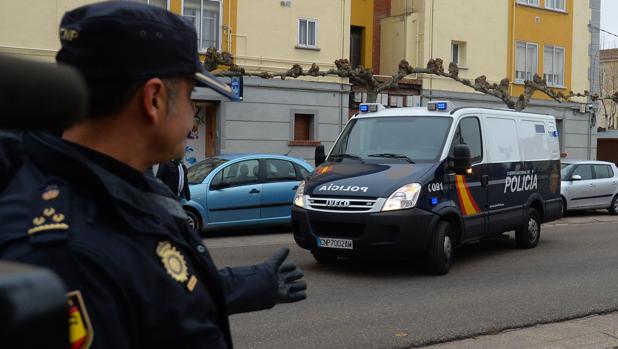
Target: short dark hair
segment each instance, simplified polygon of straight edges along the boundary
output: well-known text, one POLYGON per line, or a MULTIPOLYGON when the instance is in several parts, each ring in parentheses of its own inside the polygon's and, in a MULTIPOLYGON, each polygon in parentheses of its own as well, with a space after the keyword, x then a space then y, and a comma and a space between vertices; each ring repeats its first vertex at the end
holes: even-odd
MULTIPOLYGON (((89 117, 94 118, 101 118, 118 113, 123 110, 141 87, 143 87, 147 80, 131 81, 99 81, 87 80, 87 84, 90 94, 88 113, 89 117)), ((177 78, 167 78, 162 80, 170 96, 168 100, 168 107, 173 107, 177 96, 178 90, 177 85, 179 81, 177 78)))

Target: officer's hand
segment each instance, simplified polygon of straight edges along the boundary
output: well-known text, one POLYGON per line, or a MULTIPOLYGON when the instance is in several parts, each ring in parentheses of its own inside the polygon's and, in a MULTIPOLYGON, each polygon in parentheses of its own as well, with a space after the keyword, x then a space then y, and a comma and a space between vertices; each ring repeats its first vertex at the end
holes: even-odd
POLYGON ((269 260, 265 262, 276 273, 278 284, 278 303, 287 303, 299 301, 306 298, 306 290, 307 286, 305 280, 300 280, 304 275, 303 270, 298 269, 295 263, 291 262, 283 263, 289 253, 289 248, 280 248, 269 260))

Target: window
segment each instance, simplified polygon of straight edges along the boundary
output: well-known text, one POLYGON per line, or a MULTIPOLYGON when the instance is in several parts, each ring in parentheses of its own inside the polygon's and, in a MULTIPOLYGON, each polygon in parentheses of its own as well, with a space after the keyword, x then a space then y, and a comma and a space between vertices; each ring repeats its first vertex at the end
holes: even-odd
POLYGON ((517 0, 518 3, 523 4, 535 6, 539 6, 539 0, 517 0))
POLYGON ((217 167, 229 160, 218 158, 208 158, 188 168, 187 175, 189 184, 201 184, 209 173, 217 167))
POLYGON ((241 185, 257 181, 259 176, 259 160, 249 160, 232 164, 226 167, 215 176, 212 181, 211 186, 218 186, 222 185, 231 186, 241 185))
POLYGON ((267 159, 266 162, 266 179, 271 181, 286 180, 296 180, 297 176, 294 166, 291 162, 285 160, 271 159, 267 159))
POLYGON ((362 53, 363 53, 362 49, 363 27, 351 26, 350 41, 350 61, 352 68, 356 68, 357 66, 361 65, 362 61, 362 53))
POLYGON ((537 73, 538 53, 537 54, 538 49, 537 44, 525 42, 521 42, 517 41, 516 56, 515 81, 521 83, 525 80, 532 80, 533 76, 537 73))
POLYGON ((565 4, 566 0, 545 0, 545 7, 549 9, 557 10, 562 11, 566 11, 566 7, 565 4))
POLYGON ((459 66, 465 67, 466 43, 464 42, 456 41, 452 41, 451 44, 451 48, 452 54, 451 61, 459 66))
POLYGON ((579 165, 573 172, 571 176, 577 175, 581 176, 582 181, 583 180, 591 180, 592 178, 592 166, 590 165, 579 165))
POLYGON ((598 179, 602 179, 609 178, 613 177, 613 172, 610 166, 604 165, 596 165, 594 166, 595 174, 595 178, 598 179))
POLYGON ((313 139, 313 127, 314 115, 310 114, 294 114, 294 140, 299 141, 307 141, 313 139))
POLYGON ((298 40, 298 47, 302 47, 315 48, 317 47, 317 20, 305 19, 299 19, 298 40))
POLYGON ((462 120, 459 124, 456 130, 451 147, 451 154, 453 154, 455 145, 468 145, 471 153, 472 163, 476 163, 482 161, 482 143, 480 126, 478 118, 470 117, 462 120))
POLYGON ((211 47, 219 49, 220 23, 219 25, 220 5, 220 0, 184 0, 183 15, 184 17, 189 19, 195 25, 198 38, 198 42, 197 46, 200 51, 204 51, 211 47))
POLYGON ((303 167, 298 165, 295 165, 295 167, 297 171, 300 175, 300 179, 305 179, 309 177, 311 173, 303 167))
POLYGON ((130 1, 137 2, 147 4, 165 9, 167 9, 169 8, 168 4, 168 0, 127 0, 130 1))
POLYGON ((544 46, 544 56, 543 60, 544 68, 544 77, 547 82, 548 86, 564 86, 564 49, 559 47, 549 46, 544 46))

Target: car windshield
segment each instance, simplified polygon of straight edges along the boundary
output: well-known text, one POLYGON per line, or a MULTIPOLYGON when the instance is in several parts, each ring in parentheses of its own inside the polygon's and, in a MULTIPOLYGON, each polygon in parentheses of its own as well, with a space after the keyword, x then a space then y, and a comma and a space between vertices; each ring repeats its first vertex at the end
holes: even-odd
POLYGON ((569 179, 566 178, 569 172, 571 172, 572 167, 573 169, 574 164, 568 164, 562 163, 561 166, 562 166, 561 173, 561 180, 565 181, 569 179))
POLYGON ((228 161, 227 159, 212 157, 199 162, 192 166, 188 169, 187 174, 189 184, 201 184, 206 177, 212 170, 216 168, 220 165, 228 161))
POLYGON ((328 161, 366 161, 414 163, 419 162, 433 162, 439 159, 452 121, 450 117, 422 116, 402 116, 400 117, 383 117, 361 118, 351 120, 344 130, 329 156, 328 161))

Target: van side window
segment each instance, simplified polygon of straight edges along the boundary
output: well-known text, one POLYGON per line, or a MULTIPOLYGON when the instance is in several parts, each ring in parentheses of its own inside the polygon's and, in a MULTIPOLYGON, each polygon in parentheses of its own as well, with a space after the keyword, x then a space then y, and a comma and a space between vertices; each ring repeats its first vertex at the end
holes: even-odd
POLYGON ((472 160, 472 163, 476 163, 481 161, 483 157, 482 140, 479 120, 473 117, 469 117, 461 120, 455 132, 452 143, 450 154, 453 155, 454 147, 456 145, 464 144, 469 146, 472 160))

